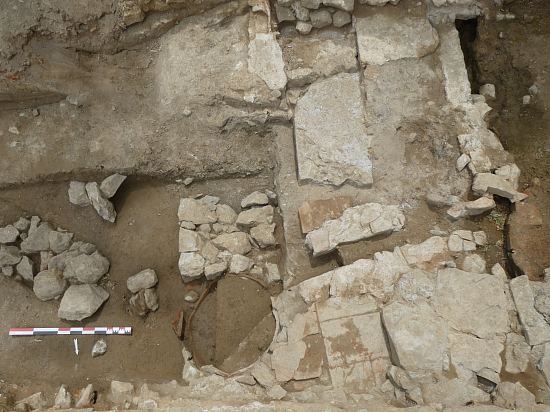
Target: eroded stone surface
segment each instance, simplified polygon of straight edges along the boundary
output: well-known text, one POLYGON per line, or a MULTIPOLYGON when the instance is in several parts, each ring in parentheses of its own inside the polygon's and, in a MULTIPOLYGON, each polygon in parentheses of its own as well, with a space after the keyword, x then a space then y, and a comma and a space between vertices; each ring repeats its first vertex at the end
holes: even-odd
POLYGON ((366 133, 363 116, 363 106, 358 75, 345 73, 317 82, 312 85, 296 105, 294 126, 299 179, 304 182, 308 181, 339 186, 346 182, 360 186, 368 186, 372 184, 372 164, 369 154, 370 140, 366 133))
POLYGON ((109 297, 109 293, 102 288, 96 285, 85 284, 83 285, 73 285, 68 288, 61 300, 58 312, 58 316, 63 319, 69 320, 80 321, 93 315, 109 297))

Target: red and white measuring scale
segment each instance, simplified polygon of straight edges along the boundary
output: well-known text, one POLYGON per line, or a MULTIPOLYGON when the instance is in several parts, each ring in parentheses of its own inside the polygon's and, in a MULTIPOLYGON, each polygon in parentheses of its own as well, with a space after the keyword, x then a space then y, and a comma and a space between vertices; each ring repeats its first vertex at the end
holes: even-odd
POLYGON ((56 335, 132 335, 132 327, 62 327, 58 328, 52 327, 35 327, 33 328, 10 328, 9 333, 10 336, 33 336, 56 335))

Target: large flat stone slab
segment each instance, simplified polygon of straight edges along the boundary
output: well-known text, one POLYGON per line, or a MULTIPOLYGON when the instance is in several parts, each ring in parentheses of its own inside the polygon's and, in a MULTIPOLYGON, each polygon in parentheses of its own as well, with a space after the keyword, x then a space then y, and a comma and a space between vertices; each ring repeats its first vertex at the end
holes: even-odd
POLYGON ((362 64, 375 65, 381 65, 389 61, 407 58, 420 58, 434 52, 439 44, 438 34, 425 17, 412 17, 408 16, 398 18, 382 14, 374 14, 374 15, 358 18, 356 24, 356 29, 360 60, 362 64))
POLYGON ((304 182, 311 182, 339 186, 345 183, 349 183, 359 186, 370 186, 372 182, 372 164, 369 154, 370 140, 365 130, 363 106, 358 74, 344 73, 312 84, 306 93, 297 103, 295 111, 295 121, 294 125, 299 181, 304 182))

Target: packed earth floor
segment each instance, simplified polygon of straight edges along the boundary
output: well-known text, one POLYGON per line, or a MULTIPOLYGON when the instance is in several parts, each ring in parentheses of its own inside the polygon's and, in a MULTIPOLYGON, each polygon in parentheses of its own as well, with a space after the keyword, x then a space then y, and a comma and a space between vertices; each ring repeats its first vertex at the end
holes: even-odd
POLYGON ((0 215, 0 411, 62 410, 273 411, 497 411, 501 410, 550 411, 550 21, 550 2, 537 0, 123 0, 31 2, 0 0, 0 215), (59 328, 62 334, 10 336, 11 328, 59 328), (132 327, 131 335, 81 334, 102 327, 132 327))

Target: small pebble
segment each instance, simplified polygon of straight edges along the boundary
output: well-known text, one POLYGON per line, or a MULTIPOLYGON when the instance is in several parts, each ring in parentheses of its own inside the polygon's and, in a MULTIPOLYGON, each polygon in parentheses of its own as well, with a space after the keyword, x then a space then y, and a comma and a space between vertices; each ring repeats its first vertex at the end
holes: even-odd
POLYGON ((107 349, 107 344, 105 340, 104 339, 100 339, 94 343, 92 350, 92 357, 94 358, 102 355, 106 353, 107 349))
POLYGON ((199 298, 199 294, 196 291, 192 290, 185 295, 184 300, 187 302, 192 303, 196 302, 199 298))

